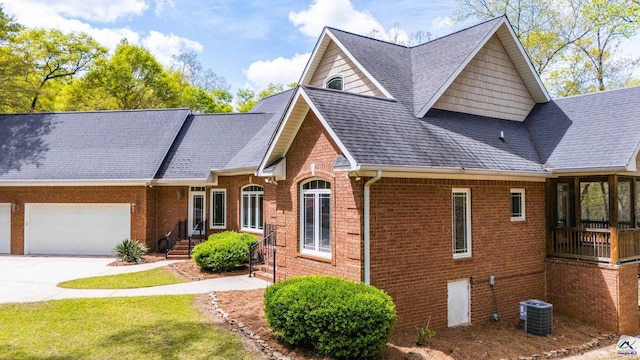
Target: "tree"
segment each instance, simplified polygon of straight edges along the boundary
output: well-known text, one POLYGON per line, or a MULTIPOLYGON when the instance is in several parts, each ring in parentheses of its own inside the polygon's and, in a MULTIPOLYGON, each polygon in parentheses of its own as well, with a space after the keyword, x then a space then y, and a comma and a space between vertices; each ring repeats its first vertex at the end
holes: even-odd
POLYGON ((24 64, 19 87, 23 87, 23 93, 28 94, 29 103, 25 109, 31 112, 36 111, 39 98, 44 95, 52 95, 47 93, 51 81, 69 81, 89 66, 92 62, 106 54, 106 49, 100 45, 86 33, 73 33, 65 34, 58 30, 29 29, 11 38, 9 42, 9 46, 13 54, 21 58, 24 64))
POLYGON ((111 58, 98 60, 85 77, 74 84, 74 89, 71 90, 70 101, 67 105, 69 110, 127 109, 175 107, 180 105, 180 94, 181 88, 180 75, 166 71, 149 51, 139 46, 129 44, 126 40, 122 40, 111 58))
POLYGON ((173 63, 171 67, 171 70, 179 72, 183 76, 181 80, 189 83, 193 86, 200 87, 206 91, 215 90, 229 90, 230 86, 225 78, 217 75, 212 69, 203 69, 195 51, 191 50, 173 57, 173 63))
MULTIPOLYGON (((238 90, 236 97, 237 99, 237 106, 239 112, 247 112, 251 110, 258 102, 264 98, 277 94, 285 90, 285 85, 279 84, 269 83, 265 88, 261 90, 256 94, 252 89, 248 87, 243 89, 238 90)), ((287 88, 293 88, 297 86, 297 83, 292 83, 287 85, 287 88)))
POLYGON ((603 90, 608 79, 613 84, 626 82, 612 79, 624 78, 614 49, 622 38, 634 35, 638 29, 639 23, 640 6, 637 0, 522 0, 518 1, 500 0, 458 0, 457 21, 463 21, 470 18, 479 19, 489 19, 506 14, 537 72, 547 81, 551 82, 553 88, 560 89, 559 94, 570 94, 587 91, 603 90), (595 87, 589 85, 590 79, 594 79, 599 84, 595 87), (558 83, 563 79, 567 80, 565 84, 558 83))
POLYGON ((0 5, 0 112, 13 112, 20 107, 21 90, 17 86, 17 81, 20 77, 20 75, 26 72, 28 67, 20 56, 13 52, 9 44, 10 40, 24 28, 16 22, 13 18, 5 14, 1 4, 0 5))

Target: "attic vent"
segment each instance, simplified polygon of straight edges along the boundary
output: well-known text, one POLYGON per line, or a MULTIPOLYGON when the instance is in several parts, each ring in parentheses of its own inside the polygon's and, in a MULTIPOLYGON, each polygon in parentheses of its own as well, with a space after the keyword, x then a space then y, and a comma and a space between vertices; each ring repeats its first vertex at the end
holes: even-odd
POLYGON ((553 320, 553 305, 539 300, 531 299, 526 301, 520 302, 520 319, 525 321, 524 328, 525 332, 535 335, 542 336, 546 335, 552 332, 553 320))

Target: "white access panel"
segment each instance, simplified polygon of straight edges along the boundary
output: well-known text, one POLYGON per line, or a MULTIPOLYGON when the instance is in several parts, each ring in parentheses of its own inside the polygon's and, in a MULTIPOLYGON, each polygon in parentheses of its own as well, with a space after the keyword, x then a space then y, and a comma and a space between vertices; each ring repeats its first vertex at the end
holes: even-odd
POLYGON ((10 252, 11 224, 11 204, 0 204, 0 254, 9 254, 10 252))
POLYGON ((451 327, 464 324, 468 324, 470 321, 470 284, 469 279, 463 279, 459 280, 448 282, 448 326, 451 327))

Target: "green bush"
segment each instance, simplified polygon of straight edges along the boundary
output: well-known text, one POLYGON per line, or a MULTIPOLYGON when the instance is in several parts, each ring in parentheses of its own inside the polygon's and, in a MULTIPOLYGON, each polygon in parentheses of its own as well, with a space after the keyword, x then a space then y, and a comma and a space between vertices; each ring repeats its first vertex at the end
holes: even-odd
POLYGON ((257 242, 257 237, 250 234, 229 231, 211 235, 206 241, 195 246, 192 253, 192 256, 197 265, 202 269, 206 269, 215 272, 221 272, 234 270, 237 266, 248 262, 249 258, 249 246, 257 242))
POLYGON ((126 239, 115 246, 114 250, 117 258, 120 260, 132 263, 142 263, 143 261, 142 256, 148 253, 149 249, 146 245, 134 240, 126 239))
POLYGON ((265 290, 264 297, 265 315, 271 329, 286 342, 294 346, 315 349, 323 354, 337 358, 358 358, 375 356, 383 350, 390 337, 396 320, 395 306, 390 296, 375 287, 334 277, 317 276, 295 277, 272 285, 265 290))

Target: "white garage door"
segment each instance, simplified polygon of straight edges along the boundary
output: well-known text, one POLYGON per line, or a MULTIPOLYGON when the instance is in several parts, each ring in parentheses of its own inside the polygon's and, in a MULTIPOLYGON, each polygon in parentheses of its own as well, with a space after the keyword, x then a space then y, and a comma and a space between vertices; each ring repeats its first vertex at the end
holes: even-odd
POLYGON ((25 254, 50 255, 113 255, 113 248, 118 242, 130 237, 130 204, 25 204, 25 254))
POLYGON ((0 204, 0 254, 10 254, 10 236, 11 214, 11 204, 0 204))

